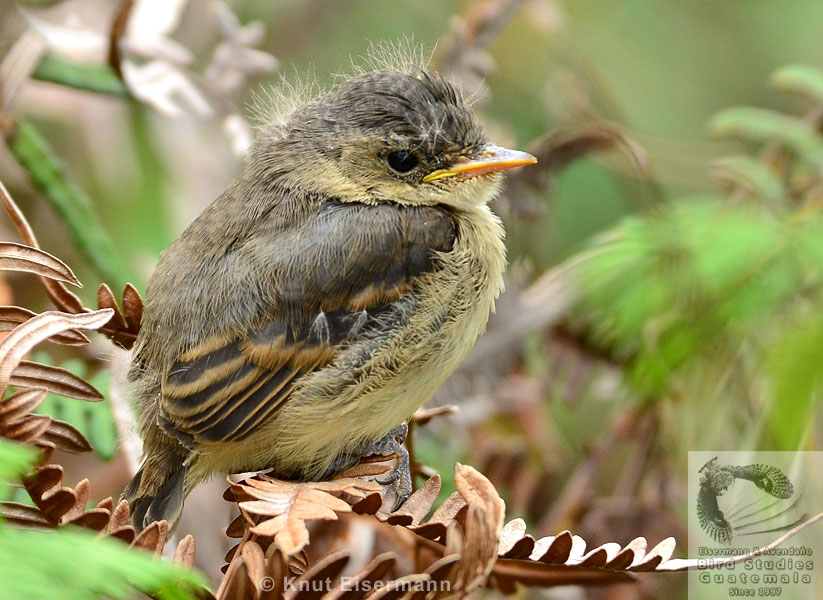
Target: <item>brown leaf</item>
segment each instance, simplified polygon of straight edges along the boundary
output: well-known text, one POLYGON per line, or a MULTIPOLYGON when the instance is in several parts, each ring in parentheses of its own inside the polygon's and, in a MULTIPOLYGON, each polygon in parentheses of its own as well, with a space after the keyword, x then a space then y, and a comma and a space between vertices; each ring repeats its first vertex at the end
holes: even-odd
POLYGON ((56 525, 60 523, 62 517, 76 505, 76 498, 72 489, 67 487, 61 487, 50 490, 44 494, 37 503, 42 512, 50 522, 56 525))
POLYGON ((85 436, 72 425, 63 421, 52 420, 47 430, 41 435, 41 439, 44 439, 52 443, 58 448, 64 451, 72 453, 84 453, 92 450, 92 446, 85 436))
POLYGON ((369 600, 397 600, 404 597, 412 591, 418 588, 424 588, 431 577, 425 573, 413 574, 398 578, 393 580, 386 585, 369 596, 369 600))
POLYGON ((38 248, 12 242, 0 242, 0 270, 13 270, 33 273, 40 276, 71 284, 81 288, 82 286, 68 266, 56 257, 38 248))
POLYGON ((244 600, 248 598, 253 600, 256 595, 251 593, 254 588, 248 576, 248 567, 243 559, 232 561, 227 570, 216 595, 219 600, 244 600))
POLYGON ((246 515, 260 515, 269 518, 252 527, 252 532, 259 536, 274 537, 274 543, 288 556, 296 554, 308 543, 309 537, 306 520, 335 520, 338 512, 351 512, 351 505, 337 497, 344 494, 355 499, 361 499, 380 488, 379 484, 355 479, 345 479, 323 482, 283 482, 264 475, 260 475, 231 486, 236 497, 251 497, 257 500, 240 501, 239 506, 246 515))
POLYGON ((430 512, 439 495, 441 487, 441 479, 439 475, 435 475, 424 483, 421 487, 412 494, 397 511, 387 512, 392 508, 384 506, 385 511, 378 515, 392 525, 419 525, 430 512))
POLYGON ((359 600, 365 597, 374 586, 374 582, 380 580, 388 574, 396 563, 396 555, 390 551, 377 556, 361 571, 347 578, 346 587, 342 587, 342 582, 330 593, 325 596, 323 600, 359 600))
POLYGON ((622 548, 618 543, 610 542, 597 547, 588 552, 578 560, 570 560, 566 564, 577 564, 583 567, 598 568, 602 568, 616 556, 622 548))
POLYGON ((63 470, 61 466, 50 464, 37 469, 34 474, 23 481, 24 486, 26 490, 35 503, 39 503, 43 495, 48 491, 55 487, 60 485, 63 477, 63 470))
POLYGON ((67 313, 81 314, 87 312, 78 296, 67 289, 62 283, 45 278, 41 280, 51 301, 58 309, 67 313))
POLYGON ((530 555, 534 548, 535 542, 534 538, 526 533, 526 524, 524 520, 519 518, 511 521, 504 526, 501 532, 498 548, 498 552, 499 556, 509 558, 526 558, 530 555))
POLYGON ((448 497, 435 511, 429 520, 418 528, 418 533, 430 539, 438 539, 446 534, 446 530, 450 523, 456 519, 460 513, 466 506, 466 501, 457 491, 448 497))
POLYGON ((242 558, 245 563, 249 579, 251 584, 255 589, 255 595, 259 596, 262 591, 263 580, 265 576, 266 569, 264 553, 259 544, 251 539, 243 544, 240 551, 242 558))
POLYGON ((82 514, 86 508, 90 494, 90 485, 88 479, 83 479, 77 483, 72 491, 75 499, 74 504, 63 516, 63 520, 66 521, 70 520, 82 514))
POLYGON ((636 170, 644 177, 649 177, 649 166, 647 154, 639 144, 628 136, 622 128, 615 124, 602 121, 598 121, 569 128, 555 130, 530 143, 527 150, 539 160, 536 166, 514 174, 513 180, 535 187, 541 187, 541 177, 558 171, 574 161, 590 153, 616 147, 622 150, 630 159, 636 170))
POLYGON ((25 444, 31 443, 41 437, 48 428, 51 422, 51 418, 45 415, 39 415, 33 414, 13 422, 4 424, 3 427, 3 436, 18 441, 25 444))
MULTIPOLYGON (((35 316, 37 314, 25 308, 14 306, 2 306, 0 309, 0 331, 9 331, 20 324, 35 316)), ((74 346, 79 346, 88 344, 89 340, 86 336, 78 331, 68 330, 48 338, 48 341, 65 345, 74 346)))
POLYGON ((89 529, 100 532, 105 530, 109 523, 111 513, 104 509, 99 509, 95 508, 87 511, 69 520, 66 520, 64 524, 69 524, 89 529))
POLYGON ((634 581, 631 575, 623 572, 608 571, 603 569, 584 569, 579 567, 544 563, 525 560, 505 559, 499 559, 494 566, 493 575, 496 586, 502 590, 509 589, 514 590, 514 581, 529 586, 539 586, 546 587, 570 585, 595 586, 617 583, 625 583, 634 581))
POLYGON ((309 533, 304 520, 299 518, 291 518, 285 513, 271 519, 267 520, 252 528, 252 532, 257 535, 264 536, 273 537, 275 543, 287 554, 292 554, 297 552, 308 544, 309 540, 309 533))
POLYGON ((196 543, 194 538, 191 534, 187 534, 178 544, 173 559, 174 563, 182 564, 188 567, 193 567, 196 553, 196 543))
POLYGON ((344 552, 335 552, 323 558, 292 582, 291 586, 285 591, 284 600, 319 600, 330 589, 326 582, 338 577, 349 561, 349 555, 344 552))
POLYGON ((131 349, 136 341, 142 320, 143 302, 134 286, 130 284, 126 285, 123 292, 123 310, 121 310, 111 289, 104 283, 98 289, 98 308, 110 308, 115 311, 110 321, 100 329, 105 334, 116 343, 126 349, 131 349))
POLYGON ((55 445, 42 439, 34 440, 34 444, 40 451, 40 456, 37 462, 38 467, 39 466, 49 462, 53 455, 55 449, 55 445))
POLYGON ((569 557, 571 553, 573 545, 573 535, 568 531, 564 531, 556 536, 541 539, 536 541, 534 550, 530 558, 542 562, 551 564, 564 563, 569 557))
POLYGON ((470 466, 457 463, 455 470, 455 485, 457 490, 466 501, 469 506, 476 505, 485 507, 489 515, 489 523, 496 527, 495 536, 496 538, 502 528, 505 511, 505 505, 491 482, 477 470, 470 466))
POLYGON ((442 581, 448 579, 453 569, 460 559, 460 554, 448 554, 430 565, 426 570, 426 573, 430 575, 431 579, 437 581, 442 581))
POLYGON ((95 508, 105 509, 111 514, 114 509, 114 505, 112 497, 107 497, 98 503, 95 508))
POLYGON ((0 396, 4 393, 8 385, 13 372, 17 367, 23 356, 29 352, 36 344, 58 333, 77 328, 88 329, 98 328, 109 319, 112 313, 109 309, 74 315, 52 311, 45 312, 34 317, 14 328, 0 344, 0 396))
POLYGON ((643 537, 637 537, 624 547, 606 566, 607 569, 622 570, 626 569, 640 562, 645 555, 647 547, 647 540, 643 537))
MULTIPOLYGON (((459 544, 461 559, 455 569, 453 576, 454 588, 464 594, 468 594, 484 585, 497 559, 497 532, 490 527, 490 521, 485 507, 479 504, 469 504, 465 528, 459 544)), ((457 548, 451 548, 449 544, 448 535, 453 532, 449 531, 447 535, 446 553, 454 553, 457 548)))
POLYGON ((0 514, 7 522, 27 528, 32 528, 49 529, 54 527, 37 507, 10 501, 2 501, 0 504, 0 514))
MULTIPOLYGON (((48 296, 59 309, 71 313, 80 313, 85 310, 77 296, 68 290, 62 282, 41 276, 41 281, 46 289, 48 296)), ((10 219, 26 244, 35 248, 40 248, 33 232, 23 214, 0 181, 0 199, 10 219)))
POLYGON ((168 523, 164 520, 160 520, 152 523, 141 532, 134 541, 132 545, 139 547, 154 553, 160 553, 166 543, 168 532, 168 523))
POLYGON ((274 600, 281 599, 289 572, 289 568, 285 557, 281 551, 273 544, 269 548, 266 554, 267 560, 266 572, 267 582, 266 588, 261 595, 261 600, 274 600))
POLYGON ((423 408, 419 409, 412 415, 411 420, 418 425, 425 425, 433 418, 444 415, 453 414, 459 411, 459 407, 452 405, 445 405, 431 408, 423 408))
POLYGON ((13 421, 27 415, 36 409, 43 401, 48 393, 44 390, 40 389, 33 389, 19 392, 11 396, 0 402, 0 424, 13 421))
POLYGON ((138 332, 141 326, 144 304, 137 290, 131 283, 127 283, 124 288, 122 296, 124 318, 128 327, 129 331, 138 332))
POLYGON ((453 585, 451 591, 464 596, 485 585, 497 560, 500 535, 502 530, 505 509, 504 504, 491 482, 475 469, 458 463, 455 470, 455 482, 458 492, 468 505, 465 521, 461 529, 456 520, 449 523, 446 534, 446 547, 444 552, 448 554, 460 554, 461 558, 450 575, 453 585))
POLYGON ((224 567, 223 571, 225 574, 227 570, 231 565, 232 561, 234 560, 235 556, 240 548, 240 542, 229 549, 224 556, 224 560, 227 564, 224 567))
POLYGON ((673 554, 676 544, 675 540, 672 536, 663 540, 659 543, 650 551, 646 556, 630 569, 634 572, 645 572, 655 570, 660 564, 669 560, 673 554))
POLYGON ((113 529, 110 527, 109 536, 110 537, 118 539, 128 544, 132 544, 137 536, 137 533, 134 527, 129 525, 113 529))
POLYGON ((248 524, 244 516, 241 514, 236 517, 227 527, 226 532, 227 537, 235 539, 239 539, 244 537, 248 524))
POLYGON ((111 289, 107 284, 103 283, 98 287, 97 297, 98 307, 101 309, 107 308, 114 311, 110 319, 104 326, 116 330, 127 329, 126 322, 115 297, 111 289))
POLYGON ((385 457, 367 457, 337 476, 333 479, 359 478, 364 477, 375 477, 386 473, 392 469, 389 464, 372 462, 371 458, 378 458, 382 459, 385 457))
POLYGON ((360 500, 346 498, 346 502, 350 502, 352 510, 355 514, 370 515, 376 514, 384 504, 383 497, 380 493, 375 492, 360 500))
POLYGON ((119 501, 113 511, 110 526, 110 530, 113 531, 117 529, 129 525, 130 509, 128 502, 124 499, 119 501))
POLYGON ((13 372, 9 381, 10 385, 25 388, 43 388, 50 392, 67 397, 90 401, 100 401, 104 397, 94 387, 81 378, 62 368, 23 360, 13 372))

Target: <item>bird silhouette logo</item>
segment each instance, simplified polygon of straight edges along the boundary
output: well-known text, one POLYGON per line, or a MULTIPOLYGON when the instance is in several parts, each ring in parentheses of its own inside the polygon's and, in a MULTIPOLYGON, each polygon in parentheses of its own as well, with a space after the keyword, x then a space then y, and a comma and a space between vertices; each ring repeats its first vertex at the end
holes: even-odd
POLYGON ((804 518, 786 524, 785 515, 792 513, 800 494, 788 508, 784 503, 795 495, 795 486, 780 468, 771 465, 753 464, 740 466, 718 464, 716 456, 700 468, 700 483, 697 501, 697 513, 701 528, 717 543, 729 545, 736 534, 752 534, 787 529, 804 518), (717 500, 734 486, 738 479, 752 482, 760 492, 753 490, 744 494, 738 506, 727 506, 722 511, 717 500), (768 495, 764 497, 760 491, 768 495))

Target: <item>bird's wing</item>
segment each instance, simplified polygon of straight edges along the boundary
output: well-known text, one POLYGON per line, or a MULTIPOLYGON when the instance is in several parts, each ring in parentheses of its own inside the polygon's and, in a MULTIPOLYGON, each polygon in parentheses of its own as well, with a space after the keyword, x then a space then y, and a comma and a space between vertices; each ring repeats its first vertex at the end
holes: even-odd
POLYGON ((754 464, 738 467, 728 467, 735 477, 751 481, 760 489, 777 498, 782 499, 787 499, 792 497, 794 493, 794 487, 792 483, 782 470, 772 465, 754 464))
POLYGON ((719 507, 716 493, 712 490, 710 485, 702 483, 698 492, 697 507, 698 519, 701 526, 716 542, 724 544, 729 544, 733 536, 733 529, 723 512, 719 507))
MULTIPOLYGON (((161 426, 188 447, 197 442, 241 440, 283 406, 302 377, 332 362, 353 337, 382 325, 377 318, 413 287, 419 277, 437 268, 437 253, 451 251, 456 236, 453 219, 446 210, 435 207, 326 203, 318 215, 298 230, 280 235, 288 240, 279 256, 266 255, 251 241, 236 251, 246 252, 250 260, 268 260, 267 271, 276 274, 273 284, 276 298, 259 325, 241 334, 217 335, 182 354, 161 381, 161 426)), ((237 302, 244 302, 243 290, 238 290, 237 302)))

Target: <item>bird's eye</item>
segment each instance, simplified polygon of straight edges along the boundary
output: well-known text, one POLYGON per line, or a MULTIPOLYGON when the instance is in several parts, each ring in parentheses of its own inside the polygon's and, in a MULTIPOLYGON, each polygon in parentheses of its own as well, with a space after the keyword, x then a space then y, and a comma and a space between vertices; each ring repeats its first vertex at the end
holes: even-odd
POLYGON ((387 157, 387 162, 392 169, 399 173, 407 173, 414 169, 418 164, 418 158, 412 153, 405 150, 401 150, 390 153, 387 157))

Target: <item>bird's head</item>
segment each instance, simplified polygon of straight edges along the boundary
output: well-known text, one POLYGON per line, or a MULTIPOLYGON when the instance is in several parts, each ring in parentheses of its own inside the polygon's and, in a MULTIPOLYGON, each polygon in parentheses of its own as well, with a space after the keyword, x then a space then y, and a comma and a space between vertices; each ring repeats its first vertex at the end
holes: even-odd
POLYGON ((345 81, 330 92, 295 108, 284 121, 261 134, 252 150, 253 163, 266 165, 267 171, 256 176, 283 178, 284 184, 344 201, 372 203, 391 202, 428 205, 443 204, 465 209, 485 204, 499 187, 501 170, 535 163, 536 159, 527 153, 505 149, 489 143, 472 110, 454 86, 438 75, 422 69, 412 73, 384 70, 361 74, 345 81))

